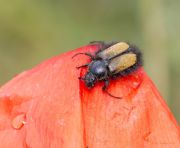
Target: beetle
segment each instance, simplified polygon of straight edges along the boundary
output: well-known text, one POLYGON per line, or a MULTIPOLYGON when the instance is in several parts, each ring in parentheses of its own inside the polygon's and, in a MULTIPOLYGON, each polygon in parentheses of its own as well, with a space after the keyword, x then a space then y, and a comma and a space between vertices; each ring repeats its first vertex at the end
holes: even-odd
POLYGON ((73 58, 78 55, 83 54, 90 57, 91 61, 88 63, 77 67, 78 69, 81 68, 86 67, 88 68, 87 72, 83 77, 79 77, 79 79, 84 81, 86 86, 90 89, 91 88, 93 88, 95 84, 99 81, 104 81, 104 85, 102 88, 102 90, 112 97, 119 99, 121 99, 121 97, 115 96, 108 92, 107 89, 109 85, 111 79, 113 79, 127 75, 138 69, 139 66, 142 66, 142 55, 139 49, 136 47, 128 43, 124 42, 118 42, 106 43, 102 41, 93 41, 95 42, 90 42, 90 44, 97 45, 99 49, 95 52, 94 56, 92 53, 84 52, 86 53, 79 53, 75 54, 72 58, 73 58))

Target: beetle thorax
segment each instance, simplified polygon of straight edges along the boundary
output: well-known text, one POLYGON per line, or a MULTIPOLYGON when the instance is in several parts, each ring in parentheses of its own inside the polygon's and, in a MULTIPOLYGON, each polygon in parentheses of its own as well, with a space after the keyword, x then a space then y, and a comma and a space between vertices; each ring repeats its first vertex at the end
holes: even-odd
POLYGON ((104 79, 107 75, 108 70, 107 72, 107 70, 106 61, 102 60, 96 60, 98 61, 93 61, 89 66, 89 70, 92 74, 96 76, 98 80, 104 79))

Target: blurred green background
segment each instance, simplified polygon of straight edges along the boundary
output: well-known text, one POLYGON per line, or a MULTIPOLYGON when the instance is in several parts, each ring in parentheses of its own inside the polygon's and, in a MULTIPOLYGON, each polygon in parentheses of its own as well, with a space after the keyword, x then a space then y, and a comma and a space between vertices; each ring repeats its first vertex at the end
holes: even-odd
POLYGON ((162 96, 166 99, 177 120, 180 122, 180 92, 180 40, 180 21, 179 17, 180 11, 180 0, 151 0, 147 1, 143 0, 88 0, 78 0, 74 1, 64 0, 1 0, 0 3, 0 85, 2 85, 12 78, 16 74, 31 68, 42 61, 46 59, 72 49, 85 45, 90 41, 98 40, 113 41, 128 41, 135 44, 141 48, 144 54, 145 69, 160 91, 162 96))

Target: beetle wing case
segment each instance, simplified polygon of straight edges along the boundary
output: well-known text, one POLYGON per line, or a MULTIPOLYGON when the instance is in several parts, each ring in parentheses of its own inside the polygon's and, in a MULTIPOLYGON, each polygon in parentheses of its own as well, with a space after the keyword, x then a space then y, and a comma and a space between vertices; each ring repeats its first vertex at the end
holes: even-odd
POLYGON ((106 59, 110 59, 114 57, 115 56, 119 55, 124 52, 129 48, 129 45, 127 43, 123 42, 118 42, 120 43, 117 43, 113 45, 108 48, 97 53, 96 57, 99 58, 106 59))
POLYGON ((124 54, 115 58, 113 58, 110 62, 108 66, 111 73, 112 72, 114 74, 118 73, 126 69, 127 69, 135 64, 137 60, 136 54, 132 53, 128 53, 124 54))

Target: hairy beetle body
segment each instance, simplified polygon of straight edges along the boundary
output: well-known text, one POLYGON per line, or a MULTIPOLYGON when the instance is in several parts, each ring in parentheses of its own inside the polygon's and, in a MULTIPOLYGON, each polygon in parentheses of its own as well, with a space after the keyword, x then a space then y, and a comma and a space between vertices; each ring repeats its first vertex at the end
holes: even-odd
POLYGON ((142 66, 142 57, 141 53, 138 49, 138 48, 127 43, 123 42, 113 43, 109 44, 99 41, 101 42, 94 42, 90 44, 97 44, 99 48, 99 49, 94 55, 90 53, 77 53, 77 54, 72 57, 74 57, 80 54, 84 54, 90 57, 91 58, 91 62, 81 66, 77 67, 78 68, 84 67, 88 67, 88 70, 86 74, 82 77, 79 78, 84 81, 86 85, 89 89, 90 88, 94 87, 95 83, 99 81, 104 81, 105 83, 102 89, 111 96, 119 99, 121 97, 118 97, 114 96, 107 91, 108 86, 111 78, 112 79, 129 74, 135 70, 140 66, 142 66))

